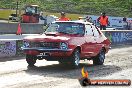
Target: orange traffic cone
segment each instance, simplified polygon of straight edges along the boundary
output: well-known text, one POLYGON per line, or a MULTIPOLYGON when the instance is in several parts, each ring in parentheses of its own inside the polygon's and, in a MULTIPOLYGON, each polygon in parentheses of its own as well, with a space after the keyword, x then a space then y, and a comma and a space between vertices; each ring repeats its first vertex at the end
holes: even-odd
POLYGON ((21 26, 20 23, 18 24, 17 33, 15 34, 20 35, 22 34, 21 26))

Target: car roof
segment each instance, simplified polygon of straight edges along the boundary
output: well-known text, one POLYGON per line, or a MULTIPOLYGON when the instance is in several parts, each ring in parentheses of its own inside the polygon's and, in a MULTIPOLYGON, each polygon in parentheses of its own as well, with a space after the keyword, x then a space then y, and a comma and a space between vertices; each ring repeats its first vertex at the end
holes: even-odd
POLYGON ((88 24, 94 24, 86 21, 79 20, 75 20, 77 21, 53 21, 56 23, 57 22, 61 23, 59 22, 64 23, 75 23, 88 24))

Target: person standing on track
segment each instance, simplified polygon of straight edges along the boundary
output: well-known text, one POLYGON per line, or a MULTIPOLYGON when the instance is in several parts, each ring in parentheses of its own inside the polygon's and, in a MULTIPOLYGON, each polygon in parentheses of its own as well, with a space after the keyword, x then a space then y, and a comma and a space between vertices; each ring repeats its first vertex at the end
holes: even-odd
POLYGON ((108 15, 107 17, 105 12, 101 14, 103 15, 101 16, 97 19, 100 24, 100 30, 103 30, 101 29, 106 30, 106 28, 108 24, 108 15))

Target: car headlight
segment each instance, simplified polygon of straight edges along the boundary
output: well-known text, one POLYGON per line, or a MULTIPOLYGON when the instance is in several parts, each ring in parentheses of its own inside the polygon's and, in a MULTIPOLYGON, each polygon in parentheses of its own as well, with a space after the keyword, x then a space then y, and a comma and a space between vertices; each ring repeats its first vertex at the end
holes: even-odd
POLYGON ((23 47, 29 47, 30 46, 29 42, 25 41, 23 43, 23 47))
POLYGON ((64 42, 60 43, 60 49, 68 49, 68 44, 64 42))

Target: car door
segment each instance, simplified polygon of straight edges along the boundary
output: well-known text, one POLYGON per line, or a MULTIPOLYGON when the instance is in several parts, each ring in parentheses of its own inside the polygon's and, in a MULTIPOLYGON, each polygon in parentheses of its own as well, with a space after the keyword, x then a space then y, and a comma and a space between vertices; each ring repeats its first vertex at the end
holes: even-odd
POLYGON ((93 34, 95 42, 94 44, 95 50, 94 51, 96 56, 98 54, 102 47, 102 41, 103 43, 102 38, 102 36, 99 32, 96 26, 94 25, 92 25, 93 32, 94 36, 93 34))
POLYGON ((86 24, 88 25, 85 25, 85 33, 84 37, 85 39, 85 43, 82 48, 83 55, 86 57, 93 56, 95 49, 95 47, 93 45, 95 42, 93 34, 94 36, 93 32, 92 27, 90 24, 86 24))

